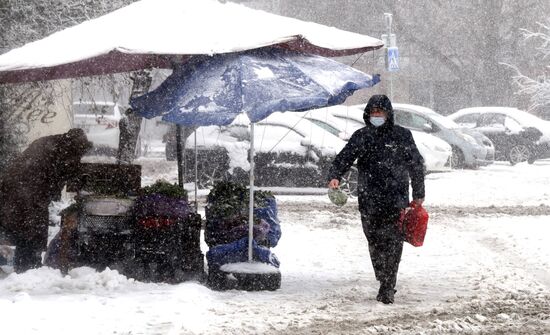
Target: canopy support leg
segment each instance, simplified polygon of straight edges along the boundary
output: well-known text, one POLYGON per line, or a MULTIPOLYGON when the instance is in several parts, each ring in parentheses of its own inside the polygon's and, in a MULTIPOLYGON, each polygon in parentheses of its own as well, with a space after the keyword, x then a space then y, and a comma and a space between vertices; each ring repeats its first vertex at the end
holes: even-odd
POLYGON ((185 170, 184 162, 184 158, 182 140, 182 129, 181 125, 177 124, 176 127, 176 144, 178 173, 178 184, 183 190, 184 182, 184 168, 185 170))
POLYGON ((254 123, 251 123, 250 128, 250 171, 249 176, 250 174, 249 201, 249 227, 248 250, 248 261, 252 263, 253 257, 253 224, 254 202, 254 123))
POLYGON ((195 164, 195 181, 194 185, 195 185, 194 189, 195 193, 195 210, 197 213, 198 209, 198 156, 197 139, 197 135, 196 130, 195 128, 194 134, 194 138, 195 160, 194 158, 195 164))

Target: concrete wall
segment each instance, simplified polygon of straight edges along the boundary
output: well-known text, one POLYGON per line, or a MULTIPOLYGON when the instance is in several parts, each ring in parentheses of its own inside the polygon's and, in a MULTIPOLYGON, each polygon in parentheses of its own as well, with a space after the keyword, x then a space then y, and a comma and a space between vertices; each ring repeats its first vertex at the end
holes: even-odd
POLYGON ((38 96, 30 105, 26 105, 25 108, 18 111, 20 121, 18 125, 22 129, 26 139, 27 144, 41 137, 49 135, 63 133, 69 130, 72 126, 71 96, 70 82, 65 80, 51 82, 52 88, 43 94, 38 96))

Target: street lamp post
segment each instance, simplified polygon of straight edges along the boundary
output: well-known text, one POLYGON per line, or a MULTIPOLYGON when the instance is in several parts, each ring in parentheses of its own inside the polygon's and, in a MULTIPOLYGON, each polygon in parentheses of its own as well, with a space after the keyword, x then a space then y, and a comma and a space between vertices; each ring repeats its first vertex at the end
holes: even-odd
POLYGON ((384 13, 384 15, 387 33, 382 35, 382 39, 384 43, 386 52, 385 56, 386 68, 389 73, 389 92, 390 100, 394 101, 393 100, 393 72, 399 71, 398 58, 398 49, 396 43, 396 35, 392 33, 392 25, 393 15, 390 13, 384 13))

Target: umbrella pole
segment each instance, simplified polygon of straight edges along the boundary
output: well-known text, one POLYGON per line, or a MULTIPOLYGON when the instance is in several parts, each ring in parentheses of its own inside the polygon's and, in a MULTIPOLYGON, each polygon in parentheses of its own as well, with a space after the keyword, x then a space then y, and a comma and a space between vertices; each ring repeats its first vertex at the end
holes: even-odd
POLYGON ((251 123, 250 132, 250 171, 249 173, 250 177, 249 200, 249 227, 248 250, 248 261, 252 263, 253 255, 253 221, 254 199, 254 123, 251 123))
POLYGON ((195 210, 198 211, 198 156, 197 139, 197 135, 196 130, 195 128, 194 135, 194 139, 195 159, 195 184, 194 182, 195 188, 194 186, 195 194, 195 210))
POLYGON ((183 189, 184 184, 183 177, 184 168, 183 164, 182 145, 181 125, 177 124, 176 127, 176 145, 177 157, 178 179, 178 185, 183 189))

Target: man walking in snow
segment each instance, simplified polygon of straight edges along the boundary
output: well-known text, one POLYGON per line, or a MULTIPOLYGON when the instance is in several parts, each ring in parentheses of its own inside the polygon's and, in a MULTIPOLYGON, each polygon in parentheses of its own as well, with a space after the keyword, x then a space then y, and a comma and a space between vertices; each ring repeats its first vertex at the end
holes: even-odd
POLYGON ((403 248, 403 238, 397 224, 402 209, 409 205, 409 179, 411 180, 413 201, 422 204, 425 195, 424 182, 424 161, 417 148, 410 131, 395 124, 392 104, 386 95, 374 95, 369 100, 364 111, 365 127, 356 131, 342 150, 336 157, 330 169, 328 177, 329 182, 328 187, 332 189, 338 188, 342 177, 357 159, 358 177, 358 200, 363 229, 369 245, 369 251, 376 278, 380 283, 377 300, 387 304, 393 304, 398 270, 403 248))

